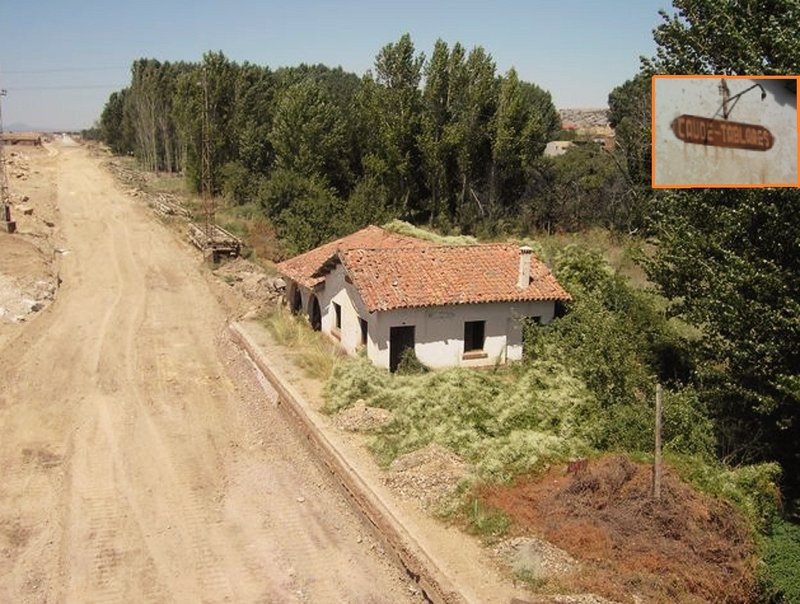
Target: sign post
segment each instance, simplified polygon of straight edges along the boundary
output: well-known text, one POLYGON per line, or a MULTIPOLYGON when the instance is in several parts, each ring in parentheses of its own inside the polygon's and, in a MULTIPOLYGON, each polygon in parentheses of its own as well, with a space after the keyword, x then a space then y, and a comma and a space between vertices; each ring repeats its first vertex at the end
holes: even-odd
POLYGON ((706 118, 698 116, 684 114, 674 119, 671 125, 673 131, 677 138, 687 143, 760 151, 767 151, 774 145, 775 137, 767 128, 759 125, 706 118))

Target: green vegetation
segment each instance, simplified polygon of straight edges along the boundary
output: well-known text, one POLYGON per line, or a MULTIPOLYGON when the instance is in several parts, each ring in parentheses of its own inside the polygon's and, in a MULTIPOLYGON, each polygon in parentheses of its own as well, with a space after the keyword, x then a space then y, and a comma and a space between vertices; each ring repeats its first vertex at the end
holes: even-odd
POLYGON ((192 189, 223 197, 228 205, 257 205, 263 219, 271 221, 288 253, 302 251, 366 225, 400 219, 436 227, 441 231, 493 237, 539 229, 570 229, 598 225, 629 230, 642 225, 640 212, 626 213, 637 199, 625 193, 629 187, 623 173, 615 166, 625 164, 590 144, 554 162, 542 157, 545 144, 557 134, 561 122, 548 92, 520 78, 514 69, 499 75, 491 55, 479 46, 468 51, 460 44, 437 41, 429 58, 417 51, 409 34, 378 50, 372 71, 362 78, 338 68, 303 65, 278 69, 231 61, 220 52, 209 52, 197 63, 173 63, 144 58, 133 62, 130 86, 109 96, 98 127, 103 140, 118 154, 133 155, 147 170, 185 173, 192 189), (605 193, 612 203, 600 203, 605 193))
POLYGON ((763 550, 765 567, 762 578, 765 593, 774 602, 800 602, 800 554, 800 525, 778 520, 764 540, 763 550))
POLYGON ((402 235, 410 236, 429 241, 439 245, 469 245, 479 243, 475 237, 463 235, 443 235, 431 230, 418 227, 407 222, 396 219, 383 225, 383 228, 402 235))
POLYGON ((506 535, 510 526, 510 520, 507 515, 500 511, 487 508, 478 498, 472 498, 470 502, 465 502, 462 512, 466 518, 467 528, 472 534, 477 535, 485 539, 495 539, 506 535))
POLYGON ((514 377, 503 372, 487 373, 458 369, 414 375, 392 375, 375 367, 367 359, 352 359, 338 364, 327 386, 328 411, 336 411, 361 399, 368 405, 393 410, 393 421, 381 430, 372 447, 380 461, 387 464, 398 456, 435 442, 447 447, 476 464, 480 474, 494 480, 506 480, 518 473, 532 469, 544 462, 588 451, 590 438, 578 420, 591 401, 578 381, 566 375, 562 367, 542 362, 514 377))

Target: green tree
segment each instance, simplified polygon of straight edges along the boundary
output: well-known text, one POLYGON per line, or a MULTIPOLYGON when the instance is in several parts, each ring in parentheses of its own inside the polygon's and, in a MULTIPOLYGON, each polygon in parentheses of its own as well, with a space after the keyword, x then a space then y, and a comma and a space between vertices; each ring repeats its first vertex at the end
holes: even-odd
POLYGON ((552 103, 550 95, 535 85, 520 81, 513 67, 501 81, 497 108, 494 120, 489 204, 491 209, 505 209, 517 201, 524 190, 530 168, 543 152, 547 143, 561 125, 557 111, 552 103))
POLYGON ((238 66, 226 58, 222 52, 209 52, 204 54, 202 63, 182 73, 175 85, 174 101, 176 106, 174 113, 177 130, 186 153, 186 173, 196 190, 202 190, 203 158, 206 153, 209 162, 207 178, 211 194, 221 192, 223 179, 222 169, 225 164, 237 158, 237 139, 233 118, 236 105, 235 86, 238 66))
POLYGON ((671 15, 664 11, 659 11, 663 21, 653 32, 658 47, 655 58, 645 60, 644 65, 650 72, 681 74, 708 73, 739 74, 796 74, 800 72, 800 38, 797 34, 800 17, 800 3, 794 0, 673 0, 675 12, 671 15))
POLYGON ((274 156, 269 137, 272 126, 277 85, 275 75, 266 67, 244 63, 237 71, 234 87, 235 98, 232 125, 234 132, 237 159, 247 171, 255 175, 264 174, 272 167, 274 156))
POLYGON ((363 108, 370 113, 369 120, 377 137, 372 146, 374 155, 382 162, 384 182, 391 194, 396 214, 409 218, 419 212, 421 198, 420 183, 424 183, 421 167, 422 161, 418 143, 421 127, 421 92, 419 88, 424 60, 424 54, 417 54, 409 34, 404 34, 397 42, 385 45, 375 59, 374 85, 365 83, 363 108))
POLYGON ((349 180, 347 161, 341 153, 345 138, 343 118, 322 87, 311 79, 306 79, 291 86, 282 92, 275 110, 275 116, 270 138, 276 157, 276 167, 300 173, 308 177, 318 177, 331 184, 339 185, 340 190, 346 187, 349 180))
POLYGON ((451 163, 452 151, 445 137, 445 130, 450 120, 449 99, 449 52, 447 44, 439 38, 435 44, 431 58, 425 67, 425 85, 423 96, 422 130, 419 141, 424 162, 431 198, 429 219, 431 223, 438 219, 442 208, 442 203, 448 195, 448 164, 451 163))
POLYGON ((552 187, 550 191, 550 217, 556 227, 570 231, 575 231, 592 226, 599 225, 613 229, 617 222, 625 220, 625 216, 620 216, 619 205, 625 194, 625 188, 617 167, 610 155, 596 144, 587 143, 572 147, 563 155, 552 159, 553 175, 552 187))
POLYGON ((133 127, 131 121, 129 97, 129 89, 125 88, 111 94, 101 114, 100 125, 102 139, 111 149, 115 154, 126 155, 134 152, 134 142, 133 127))
MULTIPOLYGON (((672 301, 672 312, 685 318, 701 329, 699 381, 704 398, 712 401, 720 431, 722 451, 734 460, 778 460, 783 466, 788 494, 796 496, 800 490, 800 315, 800 196, 796 190, 755 189, 749 190, 700 190, 664 194, 658 201, 653 227, 657 242, 656 254, 647 265, 649 276, 672 301)), ((746 1, 674 0, 676 14, 671 17, 662 12, 663 22, 653 33, 658 45, 656 57, 642 62, 645 70, 672 73, 796 73, 800 65, 800 40, 797 36, 800 6, 795 0, 746 1)))
POLYGON ((491 164, 491 123, 496 110, 498 95, 498 84, 495 74, 495 65, 490 55, 481 47, 475 47, 466 55, 463 47, 457 43, 451 51, 449 65, 449 106, 452 118, 446 130, 446 138, 454 150, 458 182, 458 189, 450 209, 451 218, 466 230, 473 229, 477 222, 485 218, 488 199, 489 168, 491 164))
POLYGON ((787 477, 797 477, 800 469, 800 345, 800 197, 795 190, 716 190, 670 193, 660 201, 657 222, 657 254, 647 265, 649 275, 673 302, 672 311, 703 329, 700 351, 703 362, 700 376, 707 396, 715 400, 725 453, 742 460, 775 458, 783 462, 787 477))
POLYGON ((259 202, 277 229, 280 236, 286 243, 288 252, 293 255, 304 252, 334 238, 340 234, 343 203, 326 183, 317 177, 310 177, 286 169, 276 169, 267 180, 263 182, 259 190, 259 202))

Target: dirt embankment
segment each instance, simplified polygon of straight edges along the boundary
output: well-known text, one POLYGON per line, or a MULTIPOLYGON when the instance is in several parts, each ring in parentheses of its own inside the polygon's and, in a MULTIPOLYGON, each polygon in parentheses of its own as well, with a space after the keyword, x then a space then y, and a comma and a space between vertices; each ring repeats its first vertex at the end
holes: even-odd
POLYGON ((478 494, 487 505, 505 512, 510 518, 514 531, 520 535, 538 535, 557 545, 579 561, 580 567, 562 576, 560 580, 564 585, 601 594, 621 602, 647 601, 651 602, 750 602, 755 595, 754 552, 746 524, 729 505, 698 493, 683 482, 670 470, 665 473, 660 502, 651 497, 652 474, 650 466, 634 463, 621 456, 610 456, 591 462, 586 471, 574 476, 557 467, 539 478, 521 478, 512 485, 485 487, 478 494))
POLYGON ((54 148, 32 147, 24 151, 5 149, 12 216, 18 227, 14 236, 0 230, 0 323, 19 323, 25 321, 31 314, 41 311, 52 301, 58 286, 58 256, 66 251, 59 247, 58 240, 55 175, 57 153, 54 148))

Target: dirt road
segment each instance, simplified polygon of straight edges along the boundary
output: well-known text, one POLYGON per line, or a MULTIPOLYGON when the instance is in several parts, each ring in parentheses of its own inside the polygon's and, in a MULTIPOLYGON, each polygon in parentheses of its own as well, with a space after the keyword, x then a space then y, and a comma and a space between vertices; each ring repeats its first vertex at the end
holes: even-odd
POLYGON ((64 251, 60 266, 61 287, 53 304, 2 342, 0 365, 0 602, 392 602, 419 601, 400 570, 393 566, 293 434, 272 402, 262 395, 251 369, 221 334, 226 320, 197 261, 143 206, 121 193, 110 177, 79 147, 62 146, 56 159, 57 198, 64 251))

